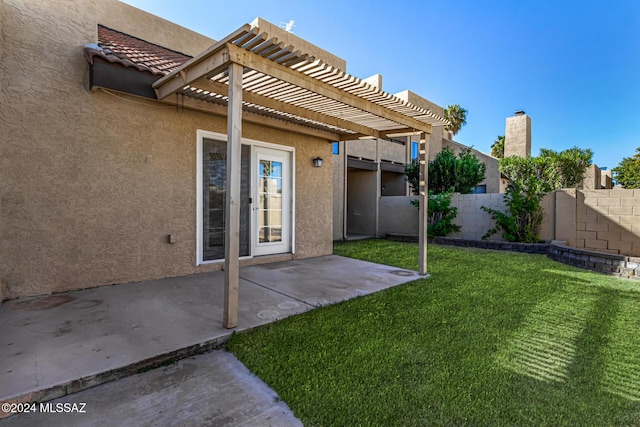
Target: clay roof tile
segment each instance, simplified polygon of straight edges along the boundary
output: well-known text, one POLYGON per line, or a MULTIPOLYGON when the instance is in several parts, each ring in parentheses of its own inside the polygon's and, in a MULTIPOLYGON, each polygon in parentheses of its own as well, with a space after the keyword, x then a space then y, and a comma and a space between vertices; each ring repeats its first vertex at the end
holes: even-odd
POLYGON ((84 45, 85 56, 89 62, 93 63, 93 57, 97 56, 110 62, 119 63, 127 67, 133 67, 141 71, 146 71, 163 76, 168 74, 192 58, 191 56, 157 45, 99 24, 98 29, 98 43, 84 45))

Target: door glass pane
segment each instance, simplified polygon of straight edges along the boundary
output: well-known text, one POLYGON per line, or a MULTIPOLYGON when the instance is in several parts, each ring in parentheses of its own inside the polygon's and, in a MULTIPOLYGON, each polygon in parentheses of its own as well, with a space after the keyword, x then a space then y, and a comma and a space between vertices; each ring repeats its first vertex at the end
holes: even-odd
POLYGON ((282 241, 282 166, 282 162, 266 160, 259 160, 258 181, 259 198, 258 217, 259 243, 279 242, 282 241))
MULTIPOLYGON (((226 141, 222 141, 205 138, 203 142, 203 242, 203 260, 215 260, 224 259, 225 245, 225 232, 226 180, 227 165, 226 158, 226 141)), ((250 256, 250 208, 249 204, 250 190, 249 174, 250 170, 250 147, 243 145, 241 149, 241 192, 240 215, 240 256, 250 256)))

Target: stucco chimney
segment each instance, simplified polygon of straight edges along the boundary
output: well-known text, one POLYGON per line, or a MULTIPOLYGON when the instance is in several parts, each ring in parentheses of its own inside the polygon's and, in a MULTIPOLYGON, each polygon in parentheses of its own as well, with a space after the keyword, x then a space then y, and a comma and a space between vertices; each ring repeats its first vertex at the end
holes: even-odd
POLYGON ((531 119, 525 112, 520 110, 515 112, 513 117, 508 117, 506 121, 504 157, 513 156, 527 157, 531 155, 531 119))

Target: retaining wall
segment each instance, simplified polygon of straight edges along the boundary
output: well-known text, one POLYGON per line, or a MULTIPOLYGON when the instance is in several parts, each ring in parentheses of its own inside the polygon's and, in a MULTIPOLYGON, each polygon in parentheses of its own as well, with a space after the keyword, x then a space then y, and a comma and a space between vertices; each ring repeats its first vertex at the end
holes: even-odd
MULTIPOLYGON (((550 259, 577 267, 625 278, 640 279, 640 257, 632 257, 569 247, 565 242, 555 240, 550 243, 540 244, 507 242, 464 239, 443 237, 428 238, 428 243, 435 244, 498 250, 503 250, 539 254, 546 254, 550 259)), ((418 236, 389 233, 386 238, 389 240, 407 242, 418 242, 418 236)))
POLYGON ((558 241, 554 241, 550 244, 547 256, 553 260, 578 267, 626 278, 640 279, 640 257, 633 257, 593 251, 583 249, 579 249, 568 246, 563 242, 558 241))

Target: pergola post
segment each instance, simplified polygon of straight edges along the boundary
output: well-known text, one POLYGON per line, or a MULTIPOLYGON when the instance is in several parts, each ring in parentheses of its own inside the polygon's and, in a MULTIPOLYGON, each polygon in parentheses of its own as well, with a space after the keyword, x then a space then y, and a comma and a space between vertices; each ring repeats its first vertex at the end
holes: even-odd
POLYGON ((229 66, 228 109, 226 180, 225 229, 225 259, 224 270, 225 274, 223 328, 235 328, 238 324, 239 265, 240 182, 241 178, 241 148, 242 126, 242 81, 243 66, 231 62, 229 66))
POLYGON ((428 154, 427 133, 420 133, 419 154, 419 160, 420 164, 419 173, 419 275, 427 275, 427 235, 428 213, 428 154))

